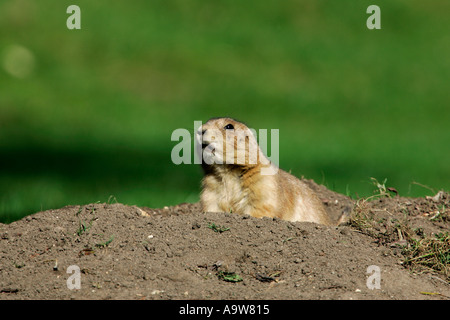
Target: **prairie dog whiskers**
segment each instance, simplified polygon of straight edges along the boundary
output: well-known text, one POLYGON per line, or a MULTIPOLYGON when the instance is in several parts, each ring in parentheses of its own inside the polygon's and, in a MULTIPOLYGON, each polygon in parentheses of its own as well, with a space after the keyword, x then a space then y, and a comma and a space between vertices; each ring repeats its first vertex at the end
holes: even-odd
POLYGON ((253 133, 246 125, 231 118, 212 118, 200 127, 196 133, 197 142, 201 145, 202 167, 204 171, 200 201, 204 212, 230 212, 250 215, 254 217, 276 217, 291 221, 308 221, 328 225, 334 225, 323 204, 314 192, 305 183, 271 163, 261 150, 253 133))

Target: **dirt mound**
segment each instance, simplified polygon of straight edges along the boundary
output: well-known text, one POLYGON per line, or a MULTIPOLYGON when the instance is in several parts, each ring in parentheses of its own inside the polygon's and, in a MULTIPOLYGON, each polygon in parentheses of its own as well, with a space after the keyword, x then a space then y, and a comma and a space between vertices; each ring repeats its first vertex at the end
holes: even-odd
POLYGON ((413 199, 381 195, 377 198, 356 201, 311 182, 307 181, 318 193, 332 214, 339 215, 343 212, 351 215, 349 224, 337 227, 326 227, 310 223, 295 223, 269 218, 259 219, 227 213, 202 213, 198 204, 182 204, 161 209, 141 208, 119 204, 95 204, 68 207, 38 213, 7 225, 0 224, 0 299, 448 299, 450 295, 448 267, 450 260, 448 229, 450 224, 448 214, 449 196, 444 193, 428 199, 413 199))

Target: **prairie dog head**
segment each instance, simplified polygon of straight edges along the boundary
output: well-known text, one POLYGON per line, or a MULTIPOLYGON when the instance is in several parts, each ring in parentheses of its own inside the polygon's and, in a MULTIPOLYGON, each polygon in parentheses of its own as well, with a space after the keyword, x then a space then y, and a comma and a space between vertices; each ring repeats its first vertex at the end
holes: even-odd
POLYGON ((250 166, 269 162, 262 153, 258 145, 256 138, 255 133, 244 124, 231 118, 211 118, 197 130, 196 135, 197 142, 201 145, 201 155, 205 163, 209 165, 220 164, 233 165, 250 166))

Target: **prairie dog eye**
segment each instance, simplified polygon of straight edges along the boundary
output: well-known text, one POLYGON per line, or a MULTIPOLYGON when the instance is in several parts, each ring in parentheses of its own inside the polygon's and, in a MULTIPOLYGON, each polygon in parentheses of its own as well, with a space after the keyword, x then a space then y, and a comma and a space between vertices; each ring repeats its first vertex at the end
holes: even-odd
POLYGON ((234 128, 235 127, 231 124, 227 124, 224 128, 226 130, 233 130, 234 128))

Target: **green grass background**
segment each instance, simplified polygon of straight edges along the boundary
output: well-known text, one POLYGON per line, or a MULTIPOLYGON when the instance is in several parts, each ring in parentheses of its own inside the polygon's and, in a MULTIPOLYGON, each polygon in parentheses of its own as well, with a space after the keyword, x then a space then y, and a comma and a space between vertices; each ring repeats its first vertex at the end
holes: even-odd
POLYGON ((202 172, 197 165, 173 165, 169 156, 176 143, 170 139, 173 130, 179 128, 193 129, 194 120, 205 121, 212 116, 230 116, 246 122, 252 128, 280 129, 280 167, 323 184, 334 190, 354 196, 370 195, 374 188, 369 177, 374 177, 399 191, 402 196, 423 196, 434 192, 412 182, 418 182, 435 190, 450 189, 450 125, 449 96, 450 62, 450 2, 446 0, 342 0, 338 1, 310 0, 248 0, 244 1, 156 0, 110 1, 0 0, 0 170, 0 221, 9 222, 34 212, 66 205, 105 202, 112 194, 122 203, 154 207, 197 201, 202 172), (11 76, 2 65, 7 49, 14 45, 24 46, 33 54, 35 63, 29 76, 22 78, 11 76), (81 9, 81 30, 66 29, 67 7, 76 3, 81 9), (366 9, 372 3, 381 7, 381 30, 368 30, 366 9))

